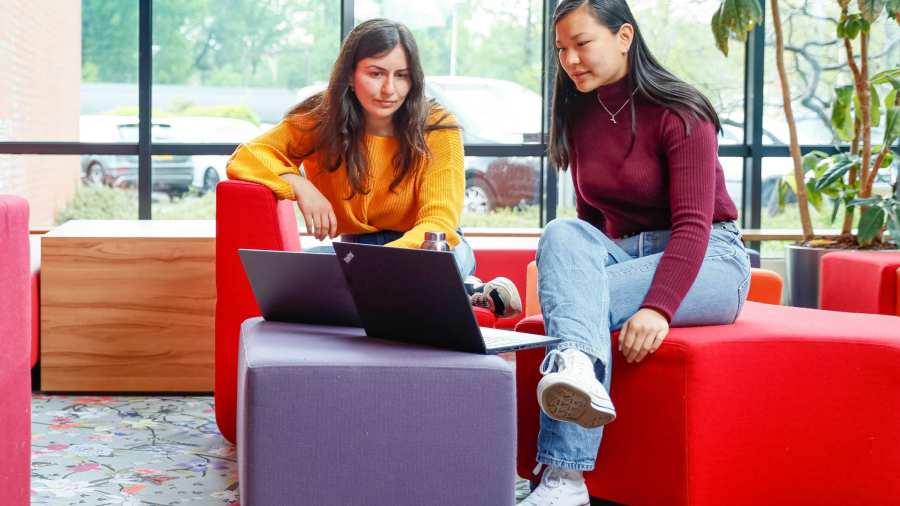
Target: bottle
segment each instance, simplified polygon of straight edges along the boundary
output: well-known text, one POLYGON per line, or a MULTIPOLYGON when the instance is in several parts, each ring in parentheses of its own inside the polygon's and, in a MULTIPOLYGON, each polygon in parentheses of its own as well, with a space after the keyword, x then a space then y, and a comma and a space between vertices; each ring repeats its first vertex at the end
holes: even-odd
POLYGON ((420 249, 424 249, 438 251, 445 251, 449 252, 451 249, 448 242, 446 240, 446 234, 443 232, 425 232, 425 239, 420 246, 420 249))

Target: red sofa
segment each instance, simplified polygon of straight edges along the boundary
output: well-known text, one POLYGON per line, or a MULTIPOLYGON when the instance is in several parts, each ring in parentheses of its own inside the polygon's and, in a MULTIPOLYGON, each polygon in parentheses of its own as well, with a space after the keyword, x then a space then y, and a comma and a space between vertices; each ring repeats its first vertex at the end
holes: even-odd
MULTIPOLYGON (((296 251, 301 249, 293 201, 277 200, 272 192, 263 185, 240 181, 223 181, 217 186, 216 205, 216 286, 217 296, 215 322, 216 356, 214 395, 217 425, 224 436, 234 443, 236 434, 236 378, 240 324, 246 319, 260 314, 237 253, 238 248, 247 248, 296 251)), ((499 275, 510 277, 521 286, 520 291, 524 294, 524 273, 527 262, 534 258, 534 251, 493 249, 485 252, 476 252, 476 261, 484 264, 475 274, 487 279, 499 275), (520 277, 515 263, 509 260, 510 255, 522 263, 520 277)), ((495 315, 478 307, 475 311, 480 326, 493 326, 496 322, 495 315)), ((504 324, 510 328, 517 320, 508 318, 504 324)))
MULTIPOLYGON (((900 465, 900 328, 895 317, 844 313, 747 302, 739 319, 732 325, 672 329, 660 349, 640 364, 627 364, 614 352, 611 394, 619 417, 606 428, 595 470, 585 474, 591 496, 631 505, 702 506, 900 504, 900 481, 895 478, 900 465)), ((535 395, 541 351, 520 352, 517 357, 518 445, 518 473, 530 478, 535 462, 539 410, 535 395)), ((543 334, 543 319, 538 315, 520 321, 517 330, 543 334)))
POLYGON ((820 267, 820 306, 823 309, 852 312, 893 315, 900 315, 900 252, 837 251, 822 256, 820 267))
POLYGON ((31 412, 31 377, 29 373, 31 358, 31 298, 29 240, 29 215, 27 201, 17 197, 0 195, 0 496, 4 505, 19 506, 30 504, 31 412))

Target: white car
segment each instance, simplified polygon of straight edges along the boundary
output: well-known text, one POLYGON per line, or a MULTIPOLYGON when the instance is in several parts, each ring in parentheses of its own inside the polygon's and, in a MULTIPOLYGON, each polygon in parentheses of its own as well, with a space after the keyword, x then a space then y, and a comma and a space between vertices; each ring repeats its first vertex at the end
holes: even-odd
MULTIPOLYGON (((216 117, 175 117, 168 120, 175 131, 175 135, 180 142, 191 143, 233 143, 238 144, 249 140, 259 135, 263 130, 258 126, 248 121, 239 119, 216 117)), ((193 155, 193 179, 192 186, 203 192, 214 191, 217 183, 226 178, 226 165, 229 155, 193 155)))

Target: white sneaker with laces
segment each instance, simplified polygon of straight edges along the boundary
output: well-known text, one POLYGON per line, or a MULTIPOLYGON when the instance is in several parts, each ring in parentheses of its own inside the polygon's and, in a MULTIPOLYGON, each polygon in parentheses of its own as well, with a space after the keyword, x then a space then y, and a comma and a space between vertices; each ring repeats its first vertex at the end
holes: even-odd
POLYGON ((518 506, 587 506, 591 503, 582 472, 551 466, 547 466, 543 473, 540 484, 518 506))
POLYGON ((544 376, 538 384, 537 391, 539 405, 546 415, 556 420, 572 422, 586 428, 594 428, 607 424, 615 419, 616 413, 608 393, 603 385, 596 377, 592 360, 587 354, 575 348, 568 348, 562 351, 553 350, 548 353, 540 367, 540 371, 544 376))
POLYGON ((499 317, 510 317, 518 315, 522 312, 522 303, 518 290, 513 282, 507 278, 503 277, 497 277, 479 286, 475 287, 470 297, 471 302, 473 306, 486 308, 499 317))

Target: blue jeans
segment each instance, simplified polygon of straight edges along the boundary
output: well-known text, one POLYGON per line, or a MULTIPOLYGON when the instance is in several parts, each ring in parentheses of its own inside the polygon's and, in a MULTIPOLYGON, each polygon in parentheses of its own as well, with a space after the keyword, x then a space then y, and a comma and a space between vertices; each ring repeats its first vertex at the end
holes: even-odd
MULTIPOLYGON (((473 250, 464 237, 461 230, 457 230, 460 240, 459 244, 452 250, 458 268, 463 278, 474 274, 476 266, 473 250)), ((400 238, 404 234, 401 232, 385 230, 366 234, 346 234, 341 236, 341 239, 346 242, 377 245, 384 245, 400 238)), ((318 253, 335 254, 334 250, 332 246, 318 246, 305 249, 306 252, 318 253)))
MULTIPOLYGON (((640 307, 649 289, 655 272, 671 234, 671 230, 649 231, 621 239, 611 239, 589 223, 576 219, 557 219, 545 227, 537 252, 539 294, 547 334, 561 338, 558 349, 576 348, 595 358, 595 373, 609 391, 611 375, 611 331, 619 329, 640 307)), ((672 326, 687 326, 729 324, 736 319, 746 299, 750 278, 749 258, 743 245, 738 228, 733 222, 714 223, 705 256, 697 277, 673 317, 672 326)), ((541 413, 537 460, 544 464, 581 471, 593 470, 602 435, 602 428, 586 429, 573 423, 556 421, 541 413)))

